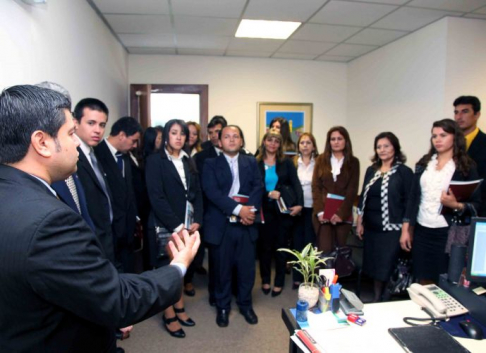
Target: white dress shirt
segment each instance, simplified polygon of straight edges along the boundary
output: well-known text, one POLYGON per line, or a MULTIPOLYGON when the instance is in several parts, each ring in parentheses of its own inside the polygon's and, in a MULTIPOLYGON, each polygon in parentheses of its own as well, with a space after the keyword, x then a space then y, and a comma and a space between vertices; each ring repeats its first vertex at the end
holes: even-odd
POLYGON ((298 177, 302 186, 304 199, 304 207, 308 208, 312 208, 313 204, 312 193, 312 178, 315 164, 315 160, 312 156, 308 165, 306 166, 302 160, 302 157, 299 157, 297 164, 298 164, 297 169, 298 177))

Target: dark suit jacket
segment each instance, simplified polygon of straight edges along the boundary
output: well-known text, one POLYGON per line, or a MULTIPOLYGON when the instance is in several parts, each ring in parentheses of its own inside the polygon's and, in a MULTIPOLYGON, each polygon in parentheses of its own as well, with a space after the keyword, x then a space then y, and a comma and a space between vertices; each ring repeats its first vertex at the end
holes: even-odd
MULTIPOLYGON (((281 191, 284 187, 288 187, 292 189, 296 198, 296 205, 303 206, 303 192, 302 187, 300 181, 298 177, 297 170, 291 160, 286 158, 281 162, 277 161, 276 166, 276 172, 278 177, 278 181, 274 190, 281 191)), ((265 182, 265 168, 263 160, 258 163, 259 170, 262 176, 263 182, 265 182)), ((264 209, 269 206, 269 200, 265 192, 263 198, 263 203, 264 209)), ((271 205, 275 205, 274 201, 271 205)), ((271 189, 266 191, 272 191, 271 189)))
POLYGON ((54 196, 42 182, 32 176, 10 166, 0 165, 0 194, 5 202, 0 202, 0 283, 0 352, 106 352, 113 344, 115 328, 128 326, 147 318, 175 303, 181 297, 182 277, 180 271, 174 265, 137 275, 119 275, 114 267, 105 257, 97 238, 78 214, 54 196))
MULTIPOLYGON (((76 172, 72 175, 78 197, 82 217, 94 232, 95 231, 95 227, 87 209, 87 205, 84 190, 78 176, 76 172)), ((75 211, 79 213, 79 211, 72 195, 65 181, 58 181, 51 184, 51 186, 56 192, 60 199, 64 202, 75 211)))
POLYGON ((208 149, 213 146, 211 141, 209 140, 205 141, 201 143, 201 148, 204 150, 208 149))
MULTIPOLYGON (((205 228, 205 241, 216 246, 220 244, 227 225, 229 224, 229 218, 238 203, 228 196, 230 190, 232 185, 232 176, 230 168, 223 153, 216 158, 207 159, 204 165, 202 183, 203 189, 209 201, 207 209, 204 216, 205 228)), ((258 211, 261 206, 263 190, 264 189, 261 176, 255 158, 251 156, 244 155, 240 153, 238 159, 240 186, 239 194, 248 195, 249 197, 248 205, 253 205, 258 211)), ((258 231, 256 225, 249 226, 252 241, 256 241, 258 235, 258 231)))
MULTIPOLYGON (((417 222, 421 197, 421 192, 420 179, 426 169, 422 166, 416 166, 411 188, 409 198, 405 215, 406 221, 409 221, 410 226, 414 226, 417 222)), ((456 169, 452 177, 452 180, 457 181, 466 181, 475 180, 479 177, 477 171, 474 167, 470 169, 468 176, 466 176, 456 169)), ((467 202, 477 209, 480 202, 480 194, 477 190, 467 202)), ((453 215, 449 213, 444 215, 444 217, 449 225, 451 224, 453 215)), ((469 212, 469 208, 467 206, 464 212, 469 212)))
POLYGON ((111 197, 108 183, 105 177, 105 183, 108 190, 108 197, 104 192, 87 157, 82 150, 78 148, 79 155, 77 175, 78 175, 84 190, 86 198, 88 211, 95 226, 95 232, 105 252, 107 258, 113 263, 115 263, 115 254, 114 242, 109 210, 109 197, 111 197))
POLYGON ((104 140, 95 147, 95 152, 99 162, 102 166, 106 175, 107 179, 112 195, 113 201, 112 205, 113 209, 113 231, 118 243, 132 244, 134 240, 134 236, 137 212, 135 198, 133 188, 131 171, 129 158, 127 155, 123 155, 124 163, 125 178, 119 169, 116 161, 108 147, 106 141, 104 140))
POLYGON ((202 176, 204 164, 207 158, 216 158, 218 155, 210 141, 206 141, 210 143, 210 147, 206 148, 194 155, 194 159, 196 163, 197 169, 200 175, 200 180, 202 180, 202 176))
MULTIPOLYGON (((469 156, 476 162, 477 170, 479 178, 486 179, 486 134, 480 130, 478 134, 475 138, 467 151, 469 156)), ((479 210, 478 215, 482 217, 486 217, 486 180, 482 182, 481 191, 481 205, 479 210)))

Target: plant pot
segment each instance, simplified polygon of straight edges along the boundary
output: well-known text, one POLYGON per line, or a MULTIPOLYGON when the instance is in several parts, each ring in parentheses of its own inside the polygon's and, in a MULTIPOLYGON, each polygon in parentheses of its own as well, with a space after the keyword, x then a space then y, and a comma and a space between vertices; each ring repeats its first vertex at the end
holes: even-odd
POLYGON ((318 301, 319 295, 319 288, 317 284, 313 283, 302 283, 299 287, 298 292, 298 296, 299 300, 303 300, 307 301, 309 305, 309 309, 315 306, 318 301))

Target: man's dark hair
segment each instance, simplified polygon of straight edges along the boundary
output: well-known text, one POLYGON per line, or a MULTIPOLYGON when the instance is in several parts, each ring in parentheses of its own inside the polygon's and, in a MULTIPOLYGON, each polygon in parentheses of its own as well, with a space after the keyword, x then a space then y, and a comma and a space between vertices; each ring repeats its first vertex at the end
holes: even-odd
POLYGON ((90 108, 89 109, 104 113, 108 116, 109 115, 109 111, 106 105, 101 101, 95 98, 85 98, 78 102, 74 109, 73 115, 75 119, 79 122, 80 122, 83 116, 85 107, 86 108, 90 108))
POLYGON ((56 138, 59 130, 66 121, 65 110, 71 111, 71 103, 69 99, 62 94, 53 90, 30 85, 18 85, 4 90, 0 95, 0 163, 5 164, 15 163, 21 161, 26 155, 31 142, 31 137, 34 132, 38 130, 42 131, 50 135, 51 137, 56 138))
POLYGON ((136 134, 137 132, 141 133, 142 132, 142 128, 140 124, 136 119, 132 117, 127 116, 121 118, 114 123, 111 128, 110 136, 115 136, 119 135, 120 132, 124 132, 127 137, 136 134))
POLYGON ((217 125, 220 124, 221 124, 222 128, 226 127, 228 125, 226 120, 223 116, 215 115, 210 121, 207 127, 207 129, 212 128, 217 125))
POLYGON ((226 125, 228 126, 224 126, 219 132, 218 135, 218 139, 221 140, 222 134, 222 132, 226 127, 231 128, 236 128, 239 132, 240 136, 242 140, 242 144, 241 148, 244 148, 245 146, 245 140, 243 132, 241 128, 237 125, 226 125))
POLYGON ((477 97, 473 96, 460 96, 454 101, 453 106, 455 107, 459 105, 471 105, 475 115, 477 113, 481 111, 481 105, 480 101, 477 97))

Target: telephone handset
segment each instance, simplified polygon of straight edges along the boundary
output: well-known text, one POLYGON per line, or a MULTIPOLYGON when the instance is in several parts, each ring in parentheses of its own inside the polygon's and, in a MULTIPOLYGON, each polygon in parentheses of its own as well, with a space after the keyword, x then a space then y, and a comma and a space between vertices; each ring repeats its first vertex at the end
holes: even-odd
POLYGON ((435 319, 443 319, 450 317, 464 314, 468 312, 468 310, 452 297, 436 285, 432 284, 423 286, 414 282, 407 290, 412 300, 422 307, 428 310, 435 319))

